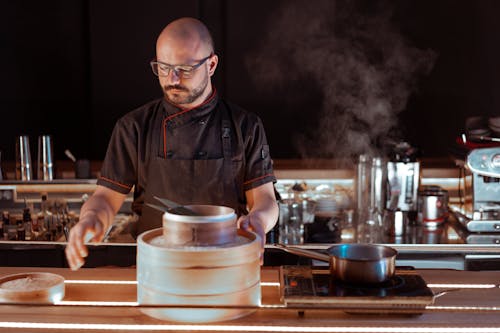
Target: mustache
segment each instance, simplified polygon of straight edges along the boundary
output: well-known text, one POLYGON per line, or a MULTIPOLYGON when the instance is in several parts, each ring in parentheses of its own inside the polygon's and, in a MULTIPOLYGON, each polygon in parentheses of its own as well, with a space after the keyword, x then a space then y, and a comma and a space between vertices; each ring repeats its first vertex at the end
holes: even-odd
POLYGON ((169 86, 164 86, 164 90, 166 91, 175 89, 178 90, 188 91, 189 90, 185 87, 181 85, 167 85, 169 86))

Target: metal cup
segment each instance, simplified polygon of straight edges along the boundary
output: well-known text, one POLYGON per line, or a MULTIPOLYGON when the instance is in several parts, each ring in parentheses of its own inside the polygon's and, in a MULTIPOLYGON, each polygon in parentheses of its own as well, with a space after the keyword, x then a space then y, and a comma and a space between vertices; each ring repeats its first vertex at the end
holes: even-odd
POLYGON ((37 179, 42 180, 53 180, 54 177, 53 172, 53 141, 51 135, 40 135, 38 138, 38 158, 37 179))
POLYGON ((29 136, 25 135, 21 135, 16 138, 16 180, 28 181, 32 180, 32 169, 30 147, 29 140, 29 136))
POLYGON ((75 175, 77 179, 88 179, 92 177, 91 174, 90 161, 87 159, 80 159, 75 161, 75 175))

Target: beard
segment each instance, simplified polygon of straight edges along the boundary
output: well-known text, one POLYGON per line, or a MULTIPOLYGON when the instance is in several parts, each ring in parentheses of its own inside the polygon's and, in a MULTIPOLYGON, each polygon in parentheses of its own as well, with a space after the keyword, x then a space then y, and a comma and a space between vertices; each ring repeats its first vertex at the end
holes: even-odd
POLYGON ((191 89, 181 84, 177 85, 169 85, 163 86, 163 90, 166 100, 172 104, 179 105, 190 104, 196 101, 204 92, 208 84, 208 76, 206 75, 199 85, 191 89))

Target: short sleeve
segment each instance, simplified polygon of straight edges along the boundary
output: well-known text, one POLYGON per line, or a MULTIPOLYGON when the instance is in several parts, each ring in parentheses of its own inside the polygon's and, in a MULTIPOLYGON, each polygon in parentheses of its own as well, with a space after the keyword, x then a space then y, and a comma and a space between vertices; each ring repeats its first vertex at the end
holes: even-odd
POLYGON ((265 132, 261 119, 257 116, 253 114, 252 120, 247 128, 247 132, 245 136, 245 148, 246 162, 245 179, 243 185, 245 191, 269 182, 276 182, 273 169, 273 164, 270 151, 265 132))
POLYGON ((137 181, 137 131, 134 122, 122 116, 116 123, 111 136, 101 170, 101 174, 96 184, 104 186, 123 194, 128 194, 137 181))

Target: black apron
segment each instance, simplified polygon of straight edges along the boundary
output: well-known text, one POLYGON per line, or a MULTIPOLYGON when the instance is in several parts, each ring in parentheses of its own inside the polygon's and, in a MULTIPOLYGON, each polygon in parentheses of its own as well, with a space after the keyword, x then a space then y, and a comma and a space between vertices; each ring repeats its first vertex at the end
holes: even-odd
POLYGON ((162 205, 153 197, 156 196, 169 199, 183 205, 196 204, 206 204, 227 206, 233 208, 238 215, 246 213, 245 197, 242 187, 243 179, 239 179, 238 171, 244 161, 233 158, 232 142, 236 142, 242 148, 243 142, 241 131, 231 126, 229 110, 223 101, 219 101, 219 107, 214 108, 213 112, 222 112, 222 119, 221 134, 223 153, 223 157, 219 159, 194 159, 190 160, 170 159, 159 156, 160 148, 160 140, 153 140, 156 146, 151 148, 154 153, 147 169, 147 184, 144 190, 144 203, 137 227, 137 234, 162 226, 162 212, 148 206, 147 203, 162 205))

